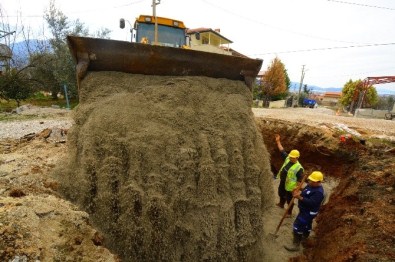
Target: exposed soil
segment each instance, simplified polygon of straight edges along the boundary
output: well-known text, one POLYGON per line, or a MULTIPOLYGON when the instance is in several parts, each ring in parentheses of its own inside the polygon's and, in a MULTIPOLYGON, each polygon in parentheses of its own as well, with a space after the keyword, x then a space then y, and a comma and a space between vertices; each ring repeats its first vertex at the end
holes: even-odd
MULTIPOLYGON (((31 133, 19 139, 0 139, 1 154, 0 159, 0 261, 117 261, 116 256, 103 247, 103 235, 91 226, 89 215, 68 201, 62 199, 57 192, 58 182, 50 178, 50 172, 66 155, 67 150, 65 130, 53 129, 46 129, 39 133, 31 133)), ((25 127, 32 125, 29 120, 25 127)), ((39 120, 38 124, 44 120, 39 120)))
MULTIPOLYGON (((358 129, 348 129, 350 138, 341 143, 340 136, 345 134, 337 129, 338 125, 347 123, 350 119, 338 117, 336 122, 322 114, 303 120, 306 124, 300 124, 300 119, 306 119, 301 115, 295 117, 295 121, 284 121, 269 116, 257 118, 258 125, 261 129, 264 140, 272 157, 271 162, 274 173, 281 164, 281 159, 274 153, 276 150, 272 135, 274 132, 282 135, 284 147, 289 149, 294 148, 301 150, 301 161, 307 170, 319 169, 323 171, 326 177, 326 182, 335 180, 336 187, 330 189, 331 193, 330 197, 324 205, 317 218, 314 230, 315 235, 304 244, 304 253, 290 260, 295 261, 395 261, 395 229, 393 221, 395 221, 395 197, 394 193, 395 181, 395 157, 394 131, 393 127, 384 132, 380 130, 382 125, 394 125, 386 120, 378 120, 352 119, 358 129), (379 140, 374 138, 380 135, 388 139, 379 140), (355 133, 364 135, 355 138, 355 133), (378 129, 371 125, 375 121, 378 129)), ((285 119, 291 114, 304 112, 300 110, 294 112, 287 110, 289 114, 284 114, 285 119)), ((312 114, 312 110, 306 111, 306 115, 312 114)), ((269 109, 265 114, 271 114, 269 109)))
MULTIPOLYGON (((264 148, 251 152, 240 148, 243 156, 262 155, 261 169, 269 168, 275 173, 282 163, 274 139, 274 133, 282 135, 282 143, 287 150, 297 148, 302 152, 301 161, 307 171, 318 169, 324 172, 326 179, 324 186, 330 195, 314 225, 314 233, 304 245, 304 250, 295 254, 286 251, 282 246, 291 240, 292 218, 286 218, 275 239, 269 234, 275 231, 284 211, 273 205, 276 198, 274 190, 278 181, 271 178, 259 186, 261 191, 268 183, 272 188, 265 189, 270 196, 260 193, 260 197, 264 202, 258 207, 243 205, 238 208, 255 212, 249 219, 261 219, 262 228, 257 228, 254 237, 261 240, 260 255, 254 257, 248 261, 368 261, 394 261, 395 230, 392 224, 395 220, 394 193, 395 180, 394 169, 394 143, 391 139, 381 140, 366 137, 365 145, 361 144, 360 137, 353 135, 343 143, 338 139, 343 132, 328 123, 317 125, 302 124, 300 120, 286 120, 275 117, 262 115, 254 120, 249 119, 250 115, 240 103, 246 95, 242 93, 240 101, 234 93, 226 103, 239 108, 231 113, 246 119, 243 127, 226 126, 238 137, 248 141, 254 134, 252 120, 256 124, 264 142, 264 148)), ((52 177, 53 170, 63 170, 66 156, 79 156, 74 149, 79 145, 76 138, 83 136, 81 131, 84 127, 87 134, 97 134, 100 125, 94 121, 89 125, 83 124, 94 118, 103 116, 88 103, 79 112, 88 113, 75 116, 77 131, 73 131, 76 135, 67 137, 68 128, 51 127, 19 139, 5 138, 1 139, 0 174, 0 260, 38 261, 120 261, 120 254, 124 261, 134 261, 126 258, 113 242, 116 237, 108 232, 105 225, 99 223, 100 218, 78 201, 73 204, 63 198, 60 189, 63 183, 52 177)), ((214 245, 215 239, 211 233, 197 225, 203 221, 214 223, 206 228, 228 229, 226 236, 235 242, 222 246, 228 253, 240 239, 231 232, 233 227, 217 226, 225 221, 233 222, 230 216, 228 220, 212 220, 212 214, 224 214, 224 211, 213 211, 204 204, 211 200, 199 199, 188 201, 192 207, 202 209, 193 212, 184 205, 184 212, 189 213, 179 228, 179 234, 190 234, 189 238, 184 235, 170 236, 167 231, 152 243, 144 242, 134 244, 149 249, 150 245, 173 245, 172 236, 181 239, 200 239, 214 245)), ((233 140, 220 134, 225 128, 223 123, 210 122, 210 117, 204 119, 208 123, 205 130, 217 130, 206 134, 206 140, 201 138, 194 141, 200 153, 202 149, 213 154, 233 140), (215 141, 217 136, 224 137, 222 145, 204 146, 204 141, 215 141)), ((161 187, 161 194, 153 193, 161 202, 150 202, 149 195, 143 204, 154 203, 155 211, 141 216, 153 214, 154 224, 169 223, 169 210, 177 210, 176 205, 169 209, 168 192, 161 187)), ((171 139, 173 132, 193 138, 198 126, 190 125, 191 130, 186 131, 167 122, 167 127, 155 137, 161 150, 162 138, 171 139)), ((148 118, 150 124, 174 118, 169 115, 160 116, 160 110, 165 100, 156 100, 149 106, 159 107, 148 118)), ((174 155, 172 146, 168 146, 169 153, 147 146, 147 155, 157 157, 153 163, 167 158, 158 157, 162 151, 164 157, 174 155)), ((100 151, 105 149, 94 145, 98 138, 88 136, 80 141, 85 149, 100 151)), ((365 130, 362 120, 357 128, 360 134, 391 136, 391 130, 387 133, 375 132, 370 124, 365 130)), ((118 126, 108 124, 109 119, 102 118, 101 126, 108 132, 117 130, 111 141, 116 141, 120 133, 118 126)), ((211 173, 219 163, 215 159, 208 165, 207 158, 200 164, 211 173)), ((228 113, 219 107, 209 107, 217 115, 227 117, 228 113)), ((169 187, 169 191, 178 191, 178 195, 188 195, 182 186, 169 187)), ((180 82, 167 79, 162 84, 176 88, 180 82)), ((204 196, 213 182, 206 181, 200 194, 204 196)), ((110 148, 121 154, 117 143, 113 143, 110 148)), ((181 83, 193 86, 193 81, 183 79, 181 83)), ((119 171, 119 167, 110 165, 111 173, 119 171)), ((79 178, 73 177, 75 183, 68 182, 78 188, 79 178)), ((225 210, 223 206, 215 202, 216 210, 225 210)), ((208 246, 196 240, 194 245, 204 247, 208 246)), ((128 118, 118 110, 116 116, 128 118)), ((289 115, 292 109, 287 109, 283 115, 289 115)), ((105 162, 97 164, 106 170, 105 162)), ((224 200, 221 196, 214 196, 217 201, 224 200)), ((122 230, 127 230, 127 225, 121 223, 122 230)), ((202 104, 199 110, 209 110, 202 104)), ((155 175, 147 181, 157 181, 155 175)), ((252 233, 252 229, 245 229, 244 233, 252 233)), ((220 80, 214 87, 224 85, 220 80)), ((73 124, 71 112, 67 117, 73 124)), ((230 196, 229 206, 235 204, 230 196)), ((325 117, 322 113, 321 122, 325 123, 325 117)), ((135 216, 138 208, 130 211, 135 216)), ((230 159, 234 154, 226 151, 230 159)), ((147 116, 140 112, 142 120, 147 116)), ((141 127, 143 120, 135 124, 141 127)), ((138 190, 153 190, 144 187, 138 190)), ((240 175, 248 177, 245 171, 240 175)), ((301 116, 304 111, 297 110, 301 116)), ((207 80, 198 80, 201 84, 207 80)), ((155 232, 149 231, 153 237, 155 232)))

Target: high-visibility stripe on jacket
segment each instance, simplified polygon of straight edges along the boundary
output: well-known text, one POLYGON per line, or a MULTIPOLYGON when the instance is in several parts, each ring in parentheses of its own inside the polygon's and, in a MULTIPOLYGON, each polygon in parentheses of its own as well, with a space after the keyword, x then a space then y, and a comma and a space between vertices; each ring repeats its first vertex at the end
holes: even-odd
MULTIPOLYGON (((300 169, 303 168, 301 164, 298 161, 292 165, 289 169, 287 173, 285 184, 285 187, 286 191, 291 191, 296 188, 297 184, 297 174, 300 169)), ((290 161, 289 157, 287 157, 284 162, 280 170, 277 175, 277 179, 280 176, 283 169, 290 161)))

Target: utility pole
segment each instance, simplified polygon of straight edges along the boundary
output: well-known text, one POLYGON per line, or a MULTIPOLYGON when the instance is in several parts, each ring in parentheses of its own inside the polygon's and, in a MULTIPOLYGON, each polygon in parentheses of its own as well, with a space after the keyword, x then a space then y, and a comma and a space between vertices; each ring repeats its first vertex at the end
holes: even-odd
POLYGON ((300 82, 299 89, 297 97, 296 105, 300 106, 299 105, 299 101, 301 90, 302 87, 305 74, 305 70, 304 69, 305 65, 302 65, 302 69, 301 78, 300 82))
POLYGON ((158 43, 158 26, 156 12, 156 5, 159 5, 160 4, 160 0, 152 0, 153 14, 153 16, 155 20, 155 26, 154 41, 154 45, 157 45, 158 43))
POLYGON ((356 108, 353 114, 354 117, 358 116, 357 115, 358 110, 360 109, 363 103, 363 101, 365 97, 366 93, 370 86, 368 80, 364 80, 360 86, 361 86, 360 89, 358 85, 358 87, 360 90, 357 103, 356 108))

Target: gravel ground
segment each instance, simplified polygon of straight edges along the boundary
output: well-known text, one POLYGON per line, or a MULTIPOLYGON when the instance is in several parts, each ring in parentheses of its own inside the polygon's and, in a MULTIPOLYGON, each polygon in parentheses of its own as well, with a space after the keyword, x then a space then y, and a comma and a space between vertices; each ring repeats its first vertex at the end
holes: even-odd
POLYGON ((252 110, 257 117, 263 117, 266 119, 281 119, 288 121, 314 126, 318 126, 332 128, 336 128, 347 133, 349 133, 361 138, 380 138, 395 141, 395 121, 391 120, 367 118, 358 118, 345 114, 337 116, 334 111, 326 108, 317 108, 313 109, 307 108, 289 108, 277 109, 253 108, 252 110), (363 129, 363 133, 359 132, 363 129))
POLYGON ((51 128, 68 129, 73 125, 71 119, 61 119, 63 120, 55 119, 36 119, 34 120, 17 121, 9 122, 0 122, 0 139, 10 138, 13 139, 17 139, 29 134, 34 133, 38 133, 47 128, 51 128))
MULTIPOLYGON (((279 109, 251 108, 256 117, 263 117, 266 119, 282 119, 286 121, 290 121, 313 126, 326 126, 329 128, 337 128, 358 137, 368 136, 387 139, 395 141, 395 121, 393 120, 358 118, 346 115, 336 116, 333 110, 325 108, 318 108, 314 109, 306 108, 289 108, 279 109), (357 130, 367 130, 372 133, 366 134, 362 134, 357 130)), ((54 128, 67 129, 71 127, 73 123, 71 115, 72 111, 63 109, 47 108, 42 108, 29 106, 25 106, 25 108, 17 114, 32 116, 33 119, 25 120, 0 121, 0 139, 7 139, 5 138, 17 139, 31 133, 37 133, 47 128, 54 128)))
MULTIPOLYGON (((71 115, 72 111, 65 109, 52 108, 42 107, 37 107, 29 105, 24 105, 24 106, 17 108, 13 114, 18 115, 25 120, 14 120, 0 121, 0 139, 17 139, 29 134, 34 133, 38 133, 45 129, 50 128, 68 129, 72 126, 73 122, 71 115)), ((19 117, 14 117, 17 119, 19 117)))

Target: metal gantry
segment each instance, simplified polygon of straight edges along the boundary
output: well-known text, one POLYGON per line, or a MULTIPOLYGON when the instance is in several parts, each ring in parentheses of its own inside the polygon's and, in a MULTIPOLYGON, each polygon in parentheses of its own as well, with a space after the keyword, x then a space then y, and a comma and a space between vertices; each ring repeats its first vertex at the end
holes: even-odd
MULTIPOLYGON (((373 85, 378 84, 382 84, 395 82, 395 76, 378 76, 376 77, 368 77, 363 80, 362 85, 362 90, 360 90, 359 97, 357 105, 357 110, 361 108, 362 104, 367 92, 373 85)), ((355 117, 355 112, 354 115, 355 117)))

